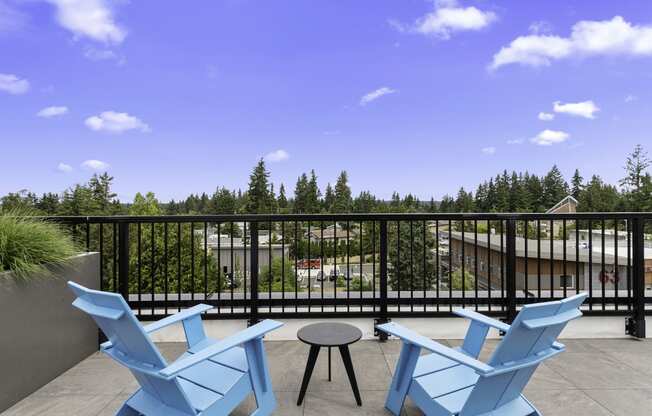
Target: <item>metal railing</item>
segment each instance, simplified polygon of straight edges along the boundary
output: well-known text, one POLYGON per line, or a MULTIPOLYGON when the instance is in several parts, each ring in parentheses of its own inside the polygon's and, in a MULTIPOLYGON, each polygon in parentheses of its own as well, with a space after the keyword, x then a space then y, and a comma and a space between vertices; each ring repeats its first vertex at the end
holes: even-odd
POLYGON ((141 320, 157 319, 200 302, 216 306, 204 316, 209 319, 247 319, 252 323, 264 318, 368 317, 384 323, 394 317, 424 317, 451 316, 454 307, 472 307, 477 311, 511 321, 523 304, 559 299, 574 293, 589 292, 589 297, 583 308, 586 315, 625 316, 627 334, 645 337, 645 314, 652 306, 647 290, 652 288, 652 230, 652 213, 494 214, 419 214, 222 215, 176 216, 50 217, 68 226, 86 250, 100 252, 102 275, 101 289, 122 293, 141 320))

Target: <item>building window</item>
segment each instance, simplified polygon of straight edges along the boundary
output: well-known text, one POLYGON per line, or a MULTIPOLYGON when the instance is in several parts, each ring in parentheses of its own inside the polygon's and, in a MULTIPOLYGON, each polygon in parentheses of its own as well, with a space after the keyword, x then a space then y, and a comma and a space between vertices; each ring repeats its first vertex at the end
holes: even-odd
POLYGON ((574 288, 574 276, 570 275, 561 275, 560 278, 560 287, 563 288, 574 288))

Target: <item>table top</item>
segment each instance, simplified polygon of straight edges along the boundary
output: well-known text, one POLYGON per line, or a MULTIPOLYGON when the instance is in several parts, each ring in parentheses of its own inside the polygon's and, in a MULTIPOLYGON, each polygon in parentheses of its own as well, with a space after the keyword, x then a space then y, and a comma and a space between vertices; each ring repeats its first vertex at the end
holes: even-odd
POLYGON ((358 328, 348 324, 333 322, 322 322, 308 325, 300 329, 297 334, 298 338, 303 342, 311 345, 320 346, 342 346, 351 344, 361 339, 362 333, 358 328))

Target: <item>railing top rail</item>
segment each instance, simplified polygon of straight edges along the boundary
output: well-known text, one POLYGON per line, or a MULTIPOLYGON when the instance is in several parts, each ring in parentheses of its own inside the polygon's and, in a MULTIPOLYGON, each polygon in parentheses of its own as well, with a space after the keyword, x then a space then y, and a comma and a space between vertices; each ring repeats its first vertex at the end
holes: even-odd
POLYGON ((44 216, 45 219, 67 223, 108 223, 169 222, 266 222, 285 221, 289 222, 316 221, 404 221, 412 220, 427 221, 490 220, 590 220, 631 219, 635 218, 652 219, 652 212, 609 212, 605 213, 587 212, 579 213, 440 213, 358 213, 336 214, 233 214, 211 215, 172 215, 150 216, 130 216, 126 215, 106 216, 44 216))

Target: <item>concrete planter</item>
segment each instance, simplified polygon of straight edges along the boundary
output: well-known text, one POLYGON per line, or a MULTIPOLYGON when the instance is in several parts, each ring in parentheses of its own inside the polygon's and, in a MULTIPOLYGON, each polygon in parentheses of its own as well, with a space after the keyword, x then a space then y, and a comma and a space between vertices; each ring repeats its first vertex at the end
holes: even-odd
POLYGON ((48 272, 24 281, 18 281, 9 273, 0 273, 0 413, 24 398, 98 350, 98 329, 92 320, 70 305, 74 297, 65 284, 69 279, 91 288, 99 289, 100 280, 99 253, 90 253, 77 256, 68 264, 62 267, 53 268, 48 272))

